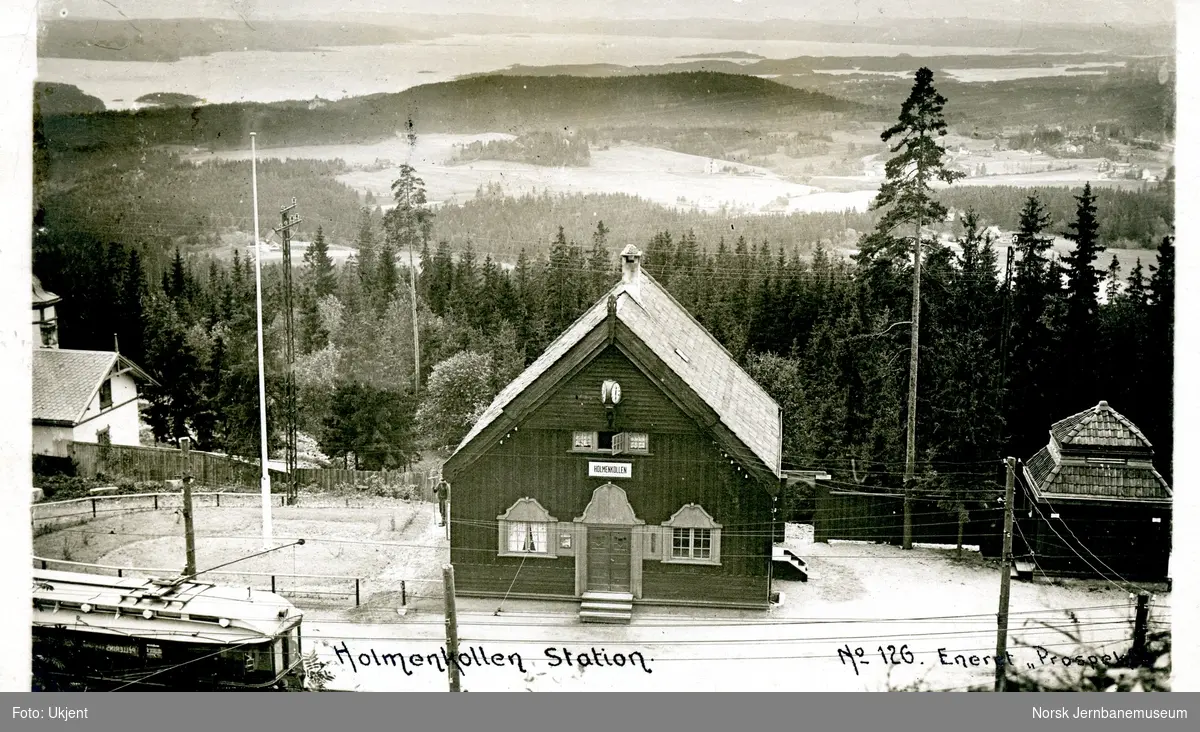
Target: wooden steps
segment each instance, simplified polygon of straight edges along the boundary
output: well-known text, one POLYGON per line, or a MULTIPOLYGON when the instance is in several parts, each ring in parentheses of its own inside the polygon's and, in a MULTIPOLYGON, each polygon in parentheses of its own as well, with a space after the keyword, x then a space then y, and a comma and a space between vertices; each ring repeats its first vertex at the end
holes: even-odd
POLYGON ((787 547, 779 546, 774 546, 772 557, 776 578, 782 580, 797 580, 807 583, 809 571, 806 562, 787 547))
POLYGON ((632 593, 594 592, 590 591, 583 594, 579 613, 580 622, 593 623, 628 624, 632 618, 633 597, 632 593))

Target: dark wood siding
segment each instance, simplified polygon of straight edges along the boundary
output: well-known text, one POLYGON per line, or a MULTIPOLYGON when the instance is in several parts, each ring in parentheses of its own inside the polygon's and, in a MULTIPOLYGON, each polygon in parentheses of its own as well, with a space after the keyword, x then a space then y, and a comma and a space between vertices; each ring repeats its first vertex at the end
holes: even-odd
POLYGON ((1157 581, 1167 578, 1171 544, 1171 508, 1134 504, 1112 505, 1076 504, 1059 501, 1052 509, 1046 504, 1037 504, 1032 516, 1017 516, 1018 536, 1024 538, 1025 555, 1016 557, 1033 563, 1036 571, 1049 575, 1105 577, 1113 581, 1130 580, 1157 581), (1059 518, 1051 518, 1051 512, 1059 514, 1059 518), (1151 521, 1155 517, 1162 520, 1158 523, 1151 521))
POLYGON ((586 476, 588 460, 619 460, 633 463, 633 478, 613 481, 625 490, 636 516, 652 527, 666 521, 688 502, 700 505, 721 525, 721 566, 675 565, 648 558, 643 563, 643 600, 653 600, 767 603, 771 536, 771 499, 763 485, 740 474, 714 443, 673 402, 621 354, 612 347, 552 394, 524 423, 457 475, 452 485, 452 556, 458 589, 465 594, 510 592, 514 595, 575 595, 575 558, 525 559, 498 556, 497 518, 522 497, 533 497, 563 525, 582 515, 595 489, 607 481, 586 476), (650 454, 617 456, 571 452, 574 430, 609 430, 599 397, 601 380, 615 377, 622 385, 623 396, 613 429, 648 432, 650 454))
POLYGON ((526 428, 563 430, 608 429, 604 408, 600 400, 601 383, 606 379, 614 379, 622 385, 622 401, 617 410, 615 427, 619 430, 665 433, 672 432, 697 432, 697 427, 656 384, 614 347, 609 347, 579 373, 553 392, 548 399, 526 422, 526 428))

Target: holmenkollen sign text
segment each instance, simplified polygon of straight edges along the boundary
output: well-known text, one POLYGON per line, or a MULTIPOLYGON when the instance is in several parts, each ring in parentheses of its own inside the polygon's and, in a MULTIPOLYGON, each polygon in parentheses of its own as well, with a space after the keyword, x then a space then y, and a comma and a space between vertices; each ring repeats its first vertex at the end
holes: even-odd
POLYGON ((632 478, 632 463, 624 462, 605 462, 589 461, 588 466, 588 477, 617 478, 632 478))

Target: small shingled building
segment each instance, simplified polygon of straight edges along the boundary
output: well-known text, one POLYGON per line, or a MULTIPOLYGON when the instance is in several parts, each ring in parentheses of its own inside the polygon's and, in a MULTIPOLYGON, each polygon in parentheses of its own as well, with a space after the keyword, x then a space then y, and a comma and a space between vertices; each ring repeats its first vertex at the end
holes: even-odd
POLYGON ((631 245, 622 252, 622 280, 567 329, 527 369, 497 395, 442 468, 450 487, 450 548, 458 595, 481 597, 551 599, 579 602, 581 620, 627 622, 634 603, 766 608, 770 601, 773 508, 781 485, 782 416, 780 407, 737 363, 721 344, 641 267, 641 252, 631 245))
POLYGON ((1014 555, 1019 568, 1045 575, 1066 575, 1153 581, 1168 579, 1171 546, 1172 490, 1153 464, 1153 446, 1137 426, 1102 400, 1097 406, 1052 424, 1049 443, 1022 466, 1023 489, 1015 501, 1014 555), (1017 547, 1024 544, 1024 557, 1017 547))

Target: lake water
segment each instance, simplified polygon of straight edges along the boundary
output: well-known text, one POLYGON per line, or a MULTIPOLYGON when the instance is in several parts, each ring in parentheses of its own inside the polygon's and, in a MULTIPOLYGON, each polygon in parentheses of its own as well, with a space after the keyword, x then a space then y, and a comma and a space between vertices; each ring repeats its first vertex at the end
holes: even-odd
POLYGON ((38 78, 43 81, 74 84, 114 109, 135 108, 137 97, 154 92, 185 93, 213 103, 248 101, 266 102, 319 97, 330 99, 384 92, 397 92, 417 85, 451 80, 461 75, 504 69, 514 65, 537 66, 571 64, 657 65, 681 61, 680 56, 740 50, 776 59, 804 56, 894 56, 905 53, 915 56, 1015 53, 1021 49, 917 46, 789 41, 754 41, 700 38, 667 38, 624 36, 531 34, 527 35, 456 35, 432 40, 379 46, 339 47, 299 52, 245 51, 186 58, 176 62, 123 62, 53 58, 39 58, 38 78))
MULTIPOLYGON (((941 72, 960 82, 969 83, 1008 81, 1033 78, 1068 76, 1097 75, 1105 74, 1109 70, 1124 67, 1124 62, 1085 62, 1071 65, 1065 64, 1010 68, 943 68, 941 72)), ((879 71, 852 69, 815 70, 815 73, 838 76, 859 75, 885 76, 910 79, 916 70, 900 71, 879 71)))

